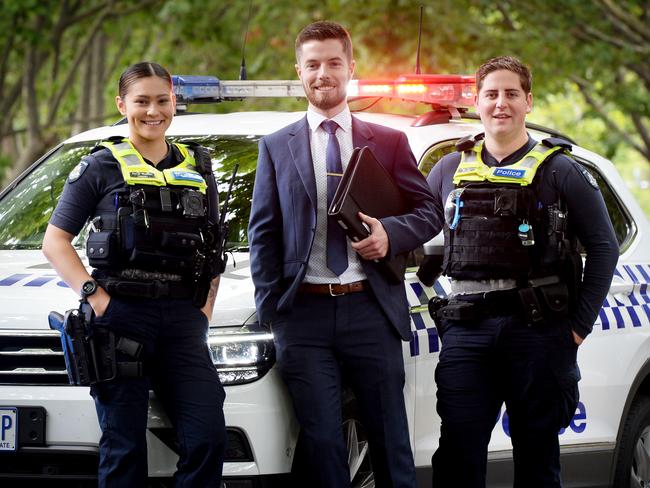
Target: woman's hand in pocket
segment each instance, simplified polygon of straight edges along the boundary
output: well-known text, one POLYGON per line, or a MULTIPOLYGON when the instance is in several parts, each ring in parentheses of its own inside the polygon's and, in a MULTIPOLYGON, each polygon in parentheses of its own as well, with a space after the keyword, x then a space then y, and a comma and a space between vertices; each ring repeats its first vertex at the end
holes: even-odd
POLYGON ((96 292, 92 295, 88 297, 88 301, 91 306, 92 307, 96 317, 100 317, 103 316, 110 302, 111 297, 102 287, 98 287, 96 292))

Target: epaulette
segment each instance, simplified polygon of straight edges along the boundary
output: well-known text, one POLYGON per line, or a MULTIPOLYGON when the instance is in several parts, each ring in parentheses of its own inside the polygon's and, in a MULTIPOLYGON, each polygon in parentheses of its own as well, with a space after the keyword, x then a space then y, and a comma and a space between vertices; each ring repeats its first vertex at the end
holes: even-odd
POLYGON ((550 148, 555 147, 561 147, 569 151, 572 149, 572 144, 565 139, 558 137, 550 137, 542 140, 541 143, 550 148))
POLYGON ((484 138, 484 133, 478 133, 480 134, 466 136, 460 139, 456 142, 455 147, 458 152, 462 152, 467 151, 473 148, 477 142, 484 138))
POLYGON ((105 148, 105 147, 101 145, 102 142, 107 141, 113 143, 117 143, 122 141, 126 138, 123 136, 112 136, 99 141, 91 150, 91 154, 105 148))

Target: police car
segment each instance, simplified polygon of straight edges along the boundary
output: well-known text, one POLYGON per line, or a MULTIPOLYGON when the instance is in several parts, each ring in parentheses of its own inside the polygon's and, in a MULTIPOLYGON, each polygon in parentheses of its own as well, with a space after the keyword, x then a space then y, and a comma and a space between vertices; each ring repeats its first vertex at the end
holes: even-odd
MULTIPOLYGON (((127 125, 119 124, 74 135, 42 157, 0 194, 0 478, 75 480, 92 485, 97 469, 99 431, 93 402, 87 388, 69 386, 58 333, 48 329, 48 312, 76 308, 78 297, 59 279, 40 251, 44 230, 68 175, 99 140, 116 135, 127 135, 127 125)), ((188 114, 176 116, 167 135, 176 140, 193 140, 212 149, 213 168, 224 195, 234 164, 239 164, 228 215, 230 259, 221 283, 208 339, 227 397, 224 407, 228 432, 228 448, 224 470, 225 487, 283 486, 293 458, 298 429, 289 398, 274 365, 272 334, 257 325, 246 235, 259 138, 303 117, 304 113, 250 112, 220 114, 188 114)), ((581 399, 570 425, 560 433, 565 486, 646 486, 650 479, 650 225, 610 161, 574 145, 572 155, 590 173, 602 191, 618 237, 620 257, 611 288, 591 335, 579 349, 581 399)), ((378 97, 427 103, 432 109, 418 116, 358 112, 356 117, 404 131, 424 175, 462 137, 483 131, 477 116, 469 112, 475 91, 472 76, 411 75, 392 80, 355 80, 348 89, 350 97, 378 97)), ((403 344, 406 373, 405 396, 419 485, 430 486, 430 460, 439 439, 439 420, 436 416, 434 372, 440 346, 437 330, 426 309, 430 297, 449 293, 449 282, 442 276, 430 288, 421 283, 414 272, 427 254, 440 254, 441 235, 413 255, 404 281, 411 308, 411 340, 403 344)), ((249 97, 305 96, 298 82, 221 81, 215 78, 176 78, 178 104, 238 99, 249 97)), ((170 424, 159 404, 152 398, 148 420, 149 472, 152 481, 169 479, 175 469, 177 447, 170 424)), ((370 459, 352 394, 345 392, 344 413, 351 475, 354 487, 374 487, 370 459)), ((512 471, 508 419, 503 409, 496 422, 489 448, 489 486, 510 486, 512 471)), ((530 124, 529 130, 538 140, 558 133, 530 124)), ((74 243, 83 258, 84 232, 74 243)))

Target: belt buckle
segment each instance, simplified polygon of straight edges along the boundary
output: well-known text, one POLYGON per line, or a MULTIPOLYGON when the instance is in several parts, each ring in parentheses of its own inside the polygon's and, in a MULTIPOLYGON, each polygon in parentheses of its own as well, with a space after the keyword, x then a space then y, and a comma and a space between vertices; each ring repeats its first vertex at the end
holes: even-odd
POLYGON ((329 282, 328 287, 330 296, 334 297, 338 296, 342 296, 345 295, 345 292, 339 293, 334 293, 333 289, 333 285, 337 285, 329 282))

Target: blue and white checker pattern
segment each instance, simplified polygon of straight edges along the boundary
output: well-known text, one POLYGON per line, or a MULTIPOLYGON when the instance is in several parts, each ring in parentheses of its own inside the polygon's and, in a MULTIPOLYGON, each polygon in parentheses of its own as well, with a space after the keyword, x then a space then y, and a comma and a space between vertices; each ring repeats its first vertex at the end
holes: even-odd
POLYGON ((650 297, 648 293, 648 286, 650 282, 650 264, 630 264, 622 265, 618 264, 615 273, 615 278, 624 282, 633 284, 633 291, 629 294, 608 295, 601 309, 597 320, 594 326, 594 330, 614 330, 632 327, 650 327, 650 297))
MULTIPOLYGON (((650 283, 650 264, 619 264, 616 269, 615 274, 619 281, 633 284, 632 293, 608 295, 605 300, 594 325, 594 332, 602 331, 617 330, 633 327, 650 327, 650 297, 648 288, 650 283)), ((434 323, 426 309, 411 314, 411 330, 412 336, 409 343, 411 356, 439 352, 440 344, 438 333, 434 323)), ((445 277, 441 277, 432 287, 425 287, 415 278, 407 282, 406 288, 408 301, 411 307, 426 307, 430 298, 435 294, 443 297, 448 295, 450 291, 450 283, 445 277)))
POLYGON ((429 315, 427 307, 429 299, 436 295, 444 297, 450 292, 450 284, 448 278, 442 277, 435 282, 433 287, 424 287, 417 279, 409 280, 406 285, 406 290, 408 302, 411 307, 424 307, 423 311, 411 313, 411 332, 412 336, 409 342, 411 357, 422 354, 439 352, 440 344, 438 333, 432 318, 429 315))

